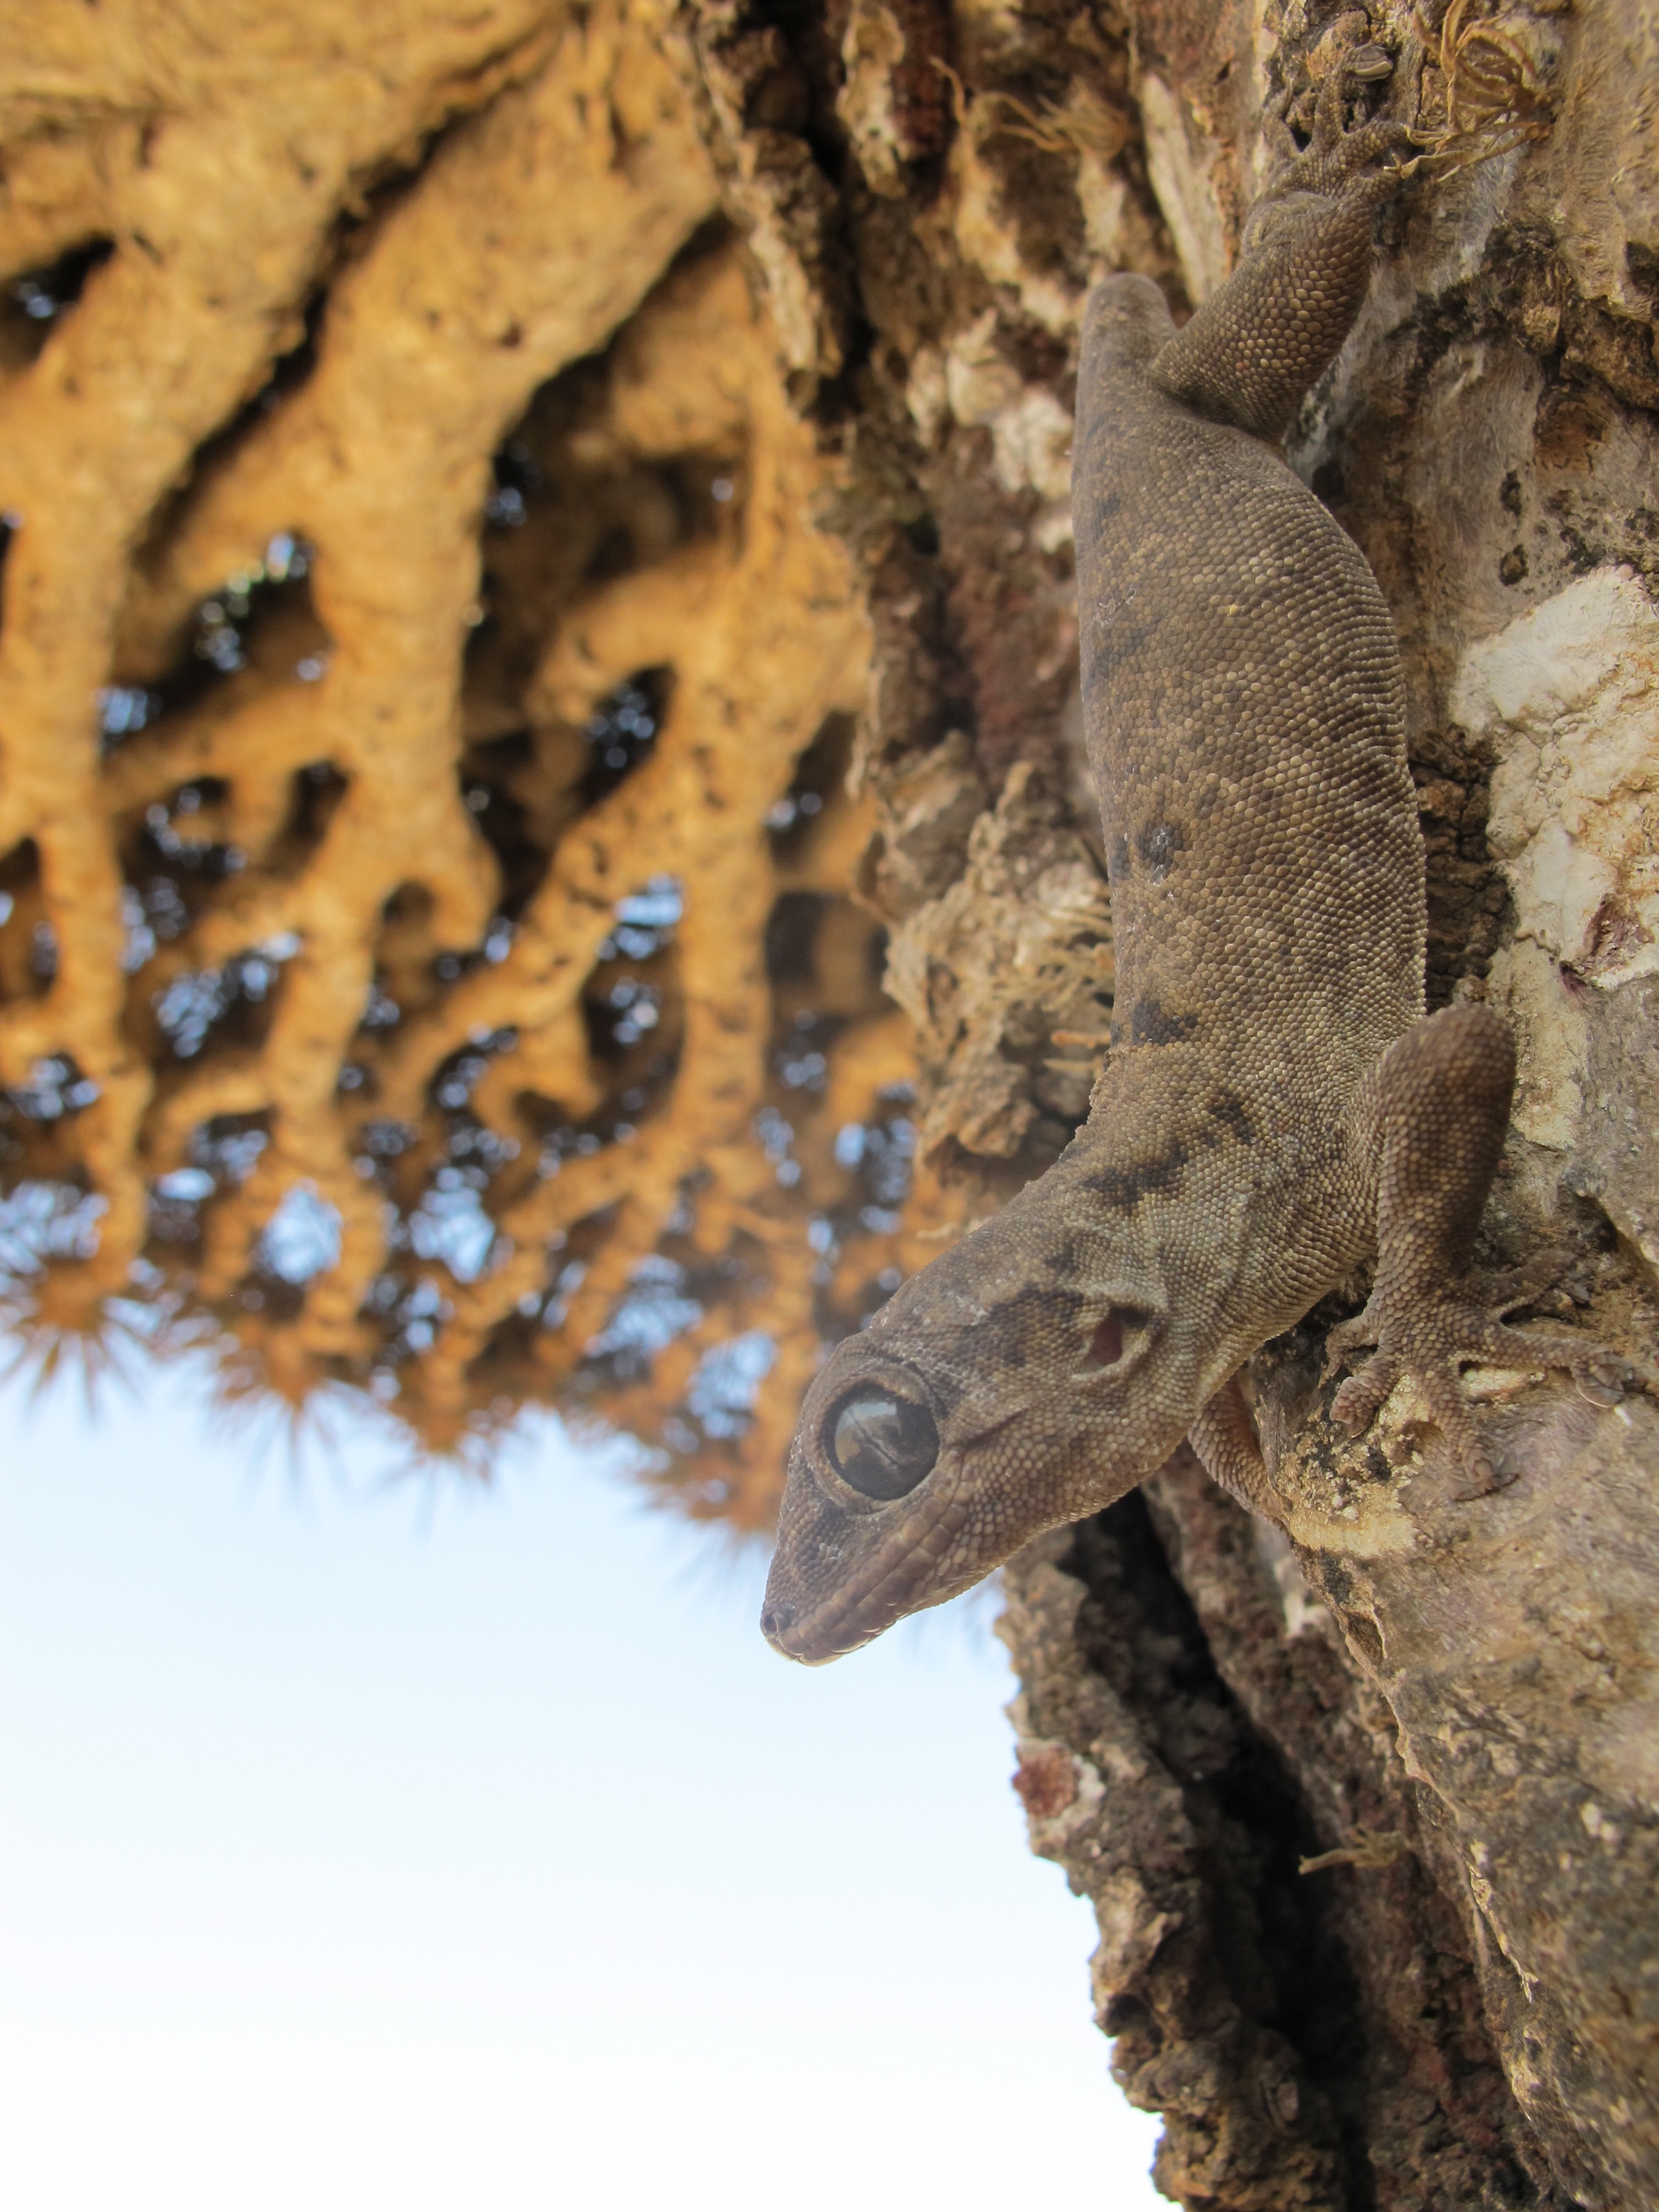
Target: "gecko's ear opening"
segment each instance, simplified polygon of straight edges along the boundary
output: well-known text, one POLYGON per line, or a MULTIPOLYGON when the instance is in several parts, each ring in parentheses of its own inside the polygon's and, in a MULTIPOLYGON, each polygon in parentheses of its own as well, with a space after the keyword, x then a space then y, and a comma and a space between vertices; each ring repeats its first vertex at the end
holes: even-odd
POLYGON ((1144 1309, 1127 1304, 1109 1306, 1095 1327, 1090 1337, 1085 1359, 1086 1367, 1095 1370, 1109 1370, 1118 1366, 1129 1354, 1139 1347, 1152 1323, 1152 1316, 1144 1309))

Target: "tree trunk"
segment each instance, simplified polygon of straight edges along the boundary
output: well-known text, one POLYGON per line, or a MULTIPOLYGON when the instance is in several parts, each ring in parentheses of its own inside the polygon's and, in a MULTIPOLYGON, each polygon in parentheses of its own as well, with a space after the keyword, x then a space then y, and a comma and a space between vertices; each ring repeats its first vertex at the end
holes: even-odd
MULTIPOLYGON (((1339 9, 1194 0, 1014 9, 998 0, 601 0, 581 12, 535 0, 147 9, 106 0, 94 31, 63 15, 0 33, 0 500, 9 535, 0 649, 0 1247, 11 1320, 49 1357, 132 1322, 151 1344, 213 1333, 230 1392, 369 1390, 430 1449, 479 1449, 531 1399, 605 1413, 653 1446, 652 1477, 690 1512, 764 1527, 794 1407, 819 1349, 1056 1156, 1083 1114, 1112 998, 1110 913, 1081 757, 1068 478, 1078 331, 1091 282, 1133 268, 1190 307, 1225 276, 1269 162, 1263 110, 1304 125, 1339 9)), ((1179 1454, 1138 1496, 1024 1554, 1006 1574, 1022 1789, 1034 1839, 1098 1909, 1096 1996, 1129 2094, 1168 2118, 1159 2179, 1194 2208, 1643 2207, 1659 2199, 1656 1407, 1512 1373, 1476 1375, 1502 1486, 1471 1498, 1403 1391, 1358 1443, 1331 1425, 1320 1339, 1347 1298, 1262 1352, 1250 1380, 1291 1537, 1252 1524, 1179 1454)), ((1497 12, 1462 0, 1433 18, 1423 123, 1472 158, 1431 161, 1381 220, 1377 274, 1358 329, 1297 423, 1291 458, 1367 553, 1400 628, 1430 878, 1430 1000, 1485 997, 1516 1026, 1522 1080, 1484 1256, 1573 1249, 1558 1305, 1626 1350, 1650 1352, 1659 1295, 1658 370, 1659 29, 1646 0, 1497 12)), ((1370 30, 1398 52, 1411 11, 1389 0, 1370 30)))

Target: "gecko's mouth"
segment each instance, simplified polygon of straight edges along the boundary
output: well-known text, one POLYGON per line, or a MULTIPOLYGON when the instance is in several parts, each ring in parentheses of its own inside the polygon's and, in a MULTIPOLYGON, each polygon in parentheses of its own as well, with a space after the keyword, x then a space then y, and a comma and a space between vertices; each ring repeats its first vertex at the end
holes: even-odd
POLYGON ((769 1583, 760 1626, 768 1641, 782 1656, 806 1665, 822 1665, 866 1644, 907 1613, 946 1601, 978 1579, 984 1569, 967 1568, 959 1577, 939 1577, 939 1565, 968 1518, 969 1506, 953 1482, 921 1506, 913 1505, 855 1573, 838 1585, 832 1595, 799 1610, 780 1587, 785 1565, 794 1565, 793 1547, 781 1544, 769 1583))

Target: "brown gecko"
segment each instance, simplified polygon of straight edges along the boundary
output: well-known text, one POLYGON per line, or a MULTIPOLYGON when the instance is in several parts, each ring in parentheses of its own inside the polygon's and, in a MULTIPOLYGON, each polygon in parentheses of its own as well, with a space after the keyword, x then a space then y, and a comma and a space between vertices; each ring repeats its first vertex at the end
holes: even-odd
POLYGON ((1257 1511, 1281 1517, 1236 1378, 1243 1362, 1376 1255, 1375 1287, 1363 1314, 1329 1333, 1328 1371, 1359 1346, 1377 1349, 1334 1398, 1337 1419, 1363 1429, 1401 1376, 1413 1380, 1479 1490, 1494 1480, 1458 1370, 1470 1358, 1588 1371, 1611 1356, 1582 1335, 1514 1331, 1500 1320, 1561 1272, 1559 1253, 1498 1278, 1472 1275, 1469 1256, 1508 1124, 1515 1055, 1505 1024, 1479 1003, 1425 1016, 1425 863, 1405 748, 1404 681, 1390 614, 1360 552, 1285 463, 1279 444, 1305 391, 1336 356, 1368 290, 1375 207, 1400 184, 1406 127, 1384 119, 1344 128, 1345 79, 1381 74, 1369 47, 1330 70, 1310 144, 1252 210, 1237 270, 1178 332, 1157 285, 1135 275, 1106 278, 1087 304, 1073 471, 1085 724, 1109 866, 1118 970, 1111 1042, 1085 1123, 1060 1160, 995 1217, 904 1285, 814 1379, 796 1430, 762 1628, 781 1653, 818 1663, 975 1583, 1036 1534, 1113 1503, 1188 1437, 1212 1477, 1257 1511))

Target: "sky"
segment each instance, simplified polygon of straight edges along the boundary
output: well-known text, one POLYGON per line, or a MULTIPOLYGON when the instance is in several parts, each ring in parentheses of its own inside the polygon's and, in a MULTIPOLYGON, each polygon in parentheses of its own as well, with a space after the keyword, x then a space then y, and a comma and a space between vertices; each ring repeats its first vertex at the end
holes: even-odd
POLYGON ((756 1631, 765 1560, 649 1509, 618 1471, 544 1419, 510 1445, 490 1486, 402 1473, 378 1431, 343 1420, 328 1454, 212 1425, 200 1376, 174 1370, 87 1413, 78 1390, 0 1388, 0 2201, 19 2212, 423 2212, 427 2209, 741 2212, 978 2212, 1042 2197, 1125 2212, 1164 2205, 1146 2178, 1158 2125, 1121 2100, 1088 2008, 1091 1913, 1026 1846, 1003 1706, 1013 1690, 985 1595, 904 1626, 833 1668, 806 1671, 772 1655, 756 1631))

